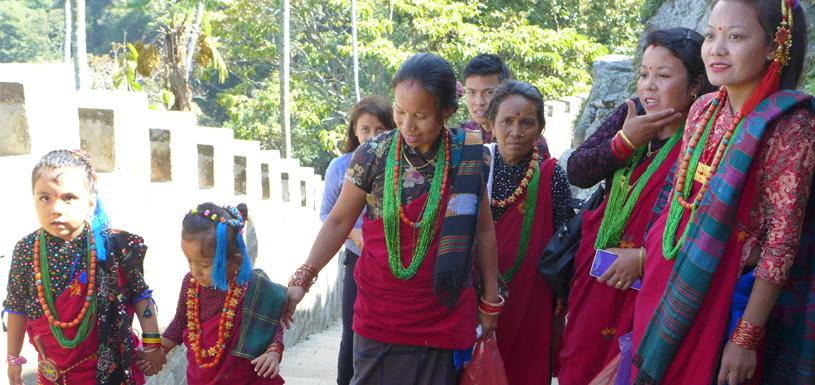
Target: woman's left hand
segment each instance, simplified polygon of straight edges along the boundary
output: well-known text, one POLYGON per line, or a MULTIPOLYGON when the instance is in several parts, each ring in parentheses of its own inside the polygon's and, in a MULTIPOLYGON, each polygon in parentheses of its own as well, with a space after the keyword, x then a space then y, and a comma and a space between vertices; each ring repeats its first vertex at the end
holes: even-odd
POLYGON ((607 286, 621 290, 626 290, 639 278, 640 270, 640 265, 639 258, 640 248, 629 248, 625 249, 619 248, 614 248, 606 250, 617 255, 617 258, 603 275, 596 280, 602 283, 606 283, 607 286))
POLYGON ((481 327, 482 333, 478 340, 478 341, 482 341, 488 339, 497 328, 499 315, 488 315, 478 311, 479 323, 481 327))
POLYGON ((251 364, 255 365, 255 371, 258 376, 266 378, 273 378, 279 374, 279 365, 281 357, 279 353, 275 352, 267 352, 251 361, 251 364))
POLYGON ((755 372, 757 365, 757 356, 755 351, 745 349, 728 341, 723 352, 717 385, 736 385, 751 380, 755 372))

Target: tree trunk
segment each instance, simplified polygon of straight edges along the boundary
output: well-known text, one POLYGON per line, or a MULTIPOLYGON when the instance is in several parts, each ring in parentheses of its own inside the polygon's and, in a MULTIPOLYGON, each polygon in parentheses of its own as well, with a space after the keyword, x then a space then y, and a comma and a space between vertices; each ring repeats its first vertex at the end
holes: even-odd
POLYGON ((187 77, 182 58, 179 48, 182 43, 182 34, 180 30, 173 27, 167 27, 164 35, 165 41, 165 79, 167 88, 174 94, 175 101, 170 109, 176 111, 192 111, 192 95, 189 81, 187 77))
POLYGON ((356 100, 358 103, 361 99, 359 83, 359 64, 358 41, 357 32, 358 28, 357 17, 357 4, 356 0, 351 0, 352 20, 352 36, 353 58, 353 69, 354 85, 356 100))
POLYGON ((281 88, 281 100, 280 104, 281 112, 281 123, 285 137, 285 157, 292 158, 291 124, 290 117, 290 5, 289 0, 281 0, 282 12, 282 53, 280 74, 281 78, 280 84, 281 88))
POLYGON ((188 82, 191 77, 191 74, 193 70, 195 49, 200 33, 200 27, 205 9, 205 4, 204 0, 198 0, 195 9, 195 19, 193 23, 190 27, 190 31, 188 35, 185 56, 185 63, 186 71, 185 76, 188 82))
POLYGON ((73 12, 75 16, 74 32, 75 60, 75 77, 77 89, 82 90, 90 88, 89 79, 88 59, 87 54, 85 28, 85 0, 73 0, 74 4, 74 8, 73 12))
POLYGON ((72 43, 71 45, 72 37, 72 21, 71 0, 64 0, 64 44, 63 48, 64 58, 64 64, 71 64, 72 58, 72 43))

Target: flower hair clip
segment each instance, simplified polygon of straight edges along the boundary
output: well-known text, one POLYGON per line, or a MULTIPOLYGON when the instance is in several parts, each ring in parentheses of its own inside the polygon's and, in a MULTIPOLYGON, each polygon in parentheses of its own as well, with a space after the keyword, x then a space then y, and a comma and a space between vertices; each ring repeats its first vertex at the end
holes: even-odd
POLYGON ((243 217, 237 208, 230 206, 223 206, 234 218, 230 219, 225 216, 215 213, 208 209, 200 211, 196 208, 190 209, 190 214, 202 216, 216 223, 222 223, 234 228, 241 229, 244 227, 245 222, 243 217))

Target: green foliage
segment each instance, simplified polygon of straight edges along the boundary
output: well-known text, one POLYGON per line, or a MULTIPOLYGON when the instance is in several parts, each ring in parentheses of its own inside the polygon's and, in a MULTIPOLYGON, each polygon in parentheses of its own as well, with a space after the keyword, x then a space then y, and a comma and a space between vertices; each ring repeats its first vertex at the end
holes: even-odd
POLYGON ((595 0, 591 1, 569 0, 516 0, 512 1, 498 0, 487 0, 487 8, 504 14, 515 15, 529 20, 530 24, 557 31, 568 28, 573 28, 580 34, 607 47, 611 52, 630 54, 634 50, 641 25, 635 10, 639 9, 642 3, 655 0, 595 0))
POLYGON ((63 16, 62 9, 51 9, 38 1, 4 1, 0 9, 0 62, 50 62, 61 61, 63 36, 61 20, 63 16))
MULTIPOLYGON (((390 79, 404 59, 416 52, 432 52, 446 58, 459 73, 469 59, 481 52, 493 52, 504 57, 516 77, 537 85, 548 99, 588 90, 591 64, 595 58, 608 52, 606 48, 581 34, 575 28, 547 29, 533 23, 526 16, 504 11, 504 6, 467 0, 394 1, 359 0, 358 5, 358 26, 360 61, 360 83, 362 94, 391 95, 390 79)), ((291 24, 292 74, 292 123, 295 155, 308 164, 326 154, 315 145, 322 144, 325 151, 333 152, 346 124, 347 113, 354 103, 351 35, 350 0, 302 0, 293 4, 291 24)), ((214 33, 221 36, 233 73, 241 82, 221 93, 219 99, 221 106, 228 111, 228 124, 241 135, 268 140, 264 145, 270 148, 282 148, 283 138, 279 131, 278 72, 279 17, 277 8, 247 0, 238 0, 223 12, 223 16, 214 27, 214 33)), ((462 104, 454 122, 466 119, 466 110, 462 104)))
POLYGON ((647 20, 651 18, 655 14, 657 10, 662 4, 664 0, 644 0, 640 8, 640 20, 647 20))
POLYGON ((126 54, 122 55, 118 64, 118 69, 114 74, 113 83, 115 88, 119 88, 125 83, 127 90, 142 91, 142 86, 137 80, 137 71, 139 59, 139 53, 136 47, 128 42, 126 54))
MULTIPOLYGON (((404 59, 416 52, 434 52, 449 61, 459 74, 468 60, 482 51, 502 55, 516 78, 536 84, 548 99, 587 91, 591 81, 591 64, 595 58, 608 52, 623 53, 632 51, 639 28, 636 11, 645 0, 512 0, 357 0, 361 95, 378 94, 391 97, 390 79, 404 59)), ((225 125, 234 129, 237 137, 260 140, 265 148, 280 149, 284 142, 280 124, 279 95, 280 0, 205 0, 206 10, 196 50, 196 68, 192 83, 194 103, 200 107, 200 120, 210 125, 225 125)), ((326 165, 347 123, 347 113, 354 104, 350 0, 300 0, 291 2, 291 104, 294 156, 317 168, 326 165)), ((112 57, 110 68, 120 72, 119 80, 133 88, 140 84, 156 105, 173 105, 165 82, 168 38, 187 33, 198 0, 87 0, 88 48, 92 54, 112 57), (126 43, 132 42, 139 57, 123 51, 126 43), (114 49, 124 63, 112 61, 114 49), (130 62, 137 64, 131 77, 130 62)), ((12 1, 0 11, 0 37, 16 36, 13 60, 59 60, 61 56, 61 0, 12 1), (24 23, 44 30, 19 28, 24 23)), ((463 102, 451 125, 468 118, 463 102)), ((0 61, 7 47, 5 43, 0 44, 0 61)))

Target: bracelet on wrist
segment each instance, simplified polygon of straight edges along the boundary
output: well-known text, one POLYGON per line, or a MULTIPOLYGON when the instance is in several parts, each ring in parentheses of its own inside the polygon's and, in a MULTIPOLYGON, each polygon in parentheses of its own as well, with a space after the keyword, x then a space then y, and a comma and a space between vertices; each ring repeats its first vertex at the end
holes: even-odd
POLYGON ((19 356, 7 355, 7 364, 10 365, 17 366, 21 366, 26 363, 27 363, 27 361, 23 356, 19 356))
POLYGON ((487 301, 485 298, 481 297, 479 301, 478 308, 479 312, 488 315, 498 315, 501 313, 502 309, 506 302, 503 296, 499 295, 499 302, 495 303, 487 301))
POLYGON ((310 288, 317 280, 318 274, 316 268, 313 266, 308 264, 304 264, 299 267, 291 277, 288 283, 288 287, 299 287, 303 288, 307 293, 310 288))
POLYGON ((739 319, 738 323, 729 340, 734 344, 748 350, 755 351, 762 341, 765 333, 765 328, 751 323, 743 319, 739 319))
POLYGON ((631 151, 636 150, 637 146, 635 146, 628 136, 625 133, 622 129, 618 131, 618 132, 621 138, 625 144, 631 151))

